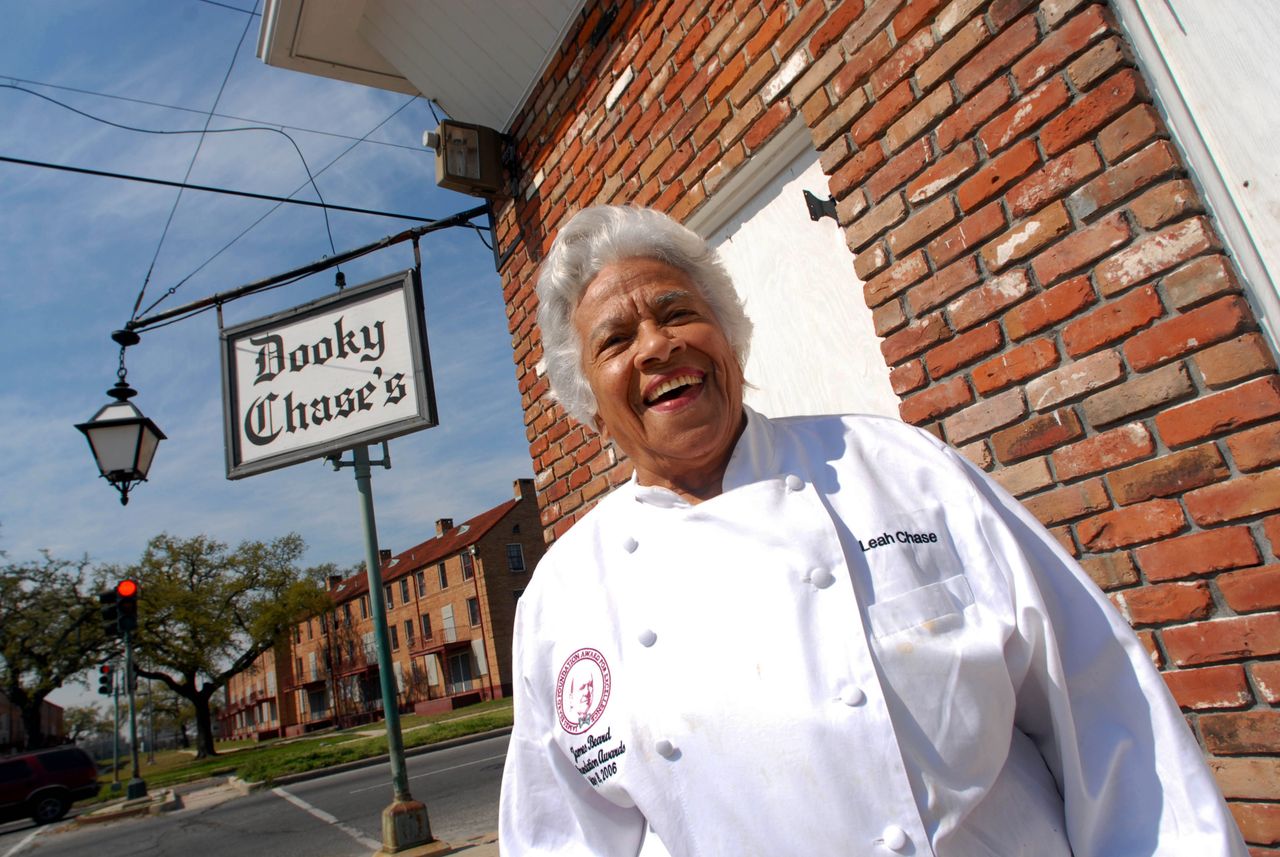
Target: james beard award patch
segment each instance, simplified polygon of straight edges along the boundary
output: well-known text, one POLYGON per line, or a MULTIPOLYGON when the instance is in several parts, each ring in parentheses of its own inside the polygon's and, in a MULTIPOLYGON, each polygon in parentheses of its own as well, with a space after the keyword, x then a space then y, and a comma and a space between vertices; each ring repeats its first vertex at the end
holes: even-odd
POLYGON ((571 653, 559 672, 555 693, 557 710, 561 727, 570 734, 576 735, 586 731, 600 719, 609 700, 611 687, 610 669, 603 655, 597 649, 583 648, 571 653))

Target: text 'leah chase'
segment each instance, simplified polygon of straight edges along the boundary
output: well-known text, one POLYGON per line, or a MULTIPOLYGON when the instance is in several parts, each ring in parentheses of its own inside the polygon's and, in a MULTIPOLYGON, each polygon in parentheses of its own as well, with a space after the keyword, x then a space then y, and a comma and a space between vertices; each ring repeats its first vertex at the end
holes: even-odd
POLYGON ((877 548, 892 544, 929 544, 938 542, 938 535, 933 532, 914 533, 902 530, 892 533, 886 532, 878 536, 869 539, 865 542, 858 540, 859 547, 864 553, 877 548))

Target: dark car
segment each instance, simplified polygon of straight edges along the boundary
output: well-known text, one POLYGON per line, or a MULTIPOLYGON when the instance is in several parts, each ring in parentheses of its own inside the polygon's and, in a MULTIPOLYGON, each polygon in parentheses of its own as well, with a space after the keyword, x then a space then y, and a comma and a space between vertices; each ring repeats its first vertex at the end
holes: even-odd
POLYGON ((64 747, 0 758, 0 822, 28 816, 40 825, 56 821, 65 815, 74 801, 98 794, 97 768, 92 758, 82 749, 75 747, 64 747))

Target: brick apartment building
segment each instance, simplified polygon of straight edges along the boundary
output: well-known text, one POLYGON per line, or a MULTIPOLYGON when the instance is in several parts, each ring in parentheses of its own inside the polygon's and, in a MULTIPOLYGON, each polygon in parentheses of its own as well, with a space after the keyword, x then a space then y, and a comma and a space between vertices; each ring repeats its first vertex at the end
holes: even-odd
POLYGON ((1280 314, 1280 206, 1263 198, 1275 192, 1274 7, 1251 0, 1226 6, 1150 0, 621 0, 486 3, 466 16, 433 15, 434 3, 369 0, 358 7, 320 0, 270 0, 258 52, 269 63, 433 98, 456 120, 491 126, 510 137, 513 192, 496 199, 498 263, 546 539, 555 540, 631 469, 552 401, 544 375, 533 285, 553 234, 577 209, 594 203, 637 203, 663 209, 718 245, 756 323, 747 401, 773 415, 830 409, 893 413, 946 439, 1021 499, 1079 560, 1137 630, 1201 741, 1246 838, 1260 855, 1280 844, 1280 389, 1275 363, 1280 314), (801 191, 830 202, 834 217, 811 221, 801 191))
MULTIPOLYGON (((435 536, 396 556, 385 550, 381 570, 395 680, 401 710, 430 713, 512 694, 510 656, 516 603, 545 548, 532 479, 515 480, 513 498, 458 525, 448 518, 437 520, 435 536)), ((328 582, 334 610, 299 623, 251 666, 228 681, 221 719, 227 738, 288 736, 331 725, 347 726, 380 717, 382 705, 367 578, 363 572, 347 578, 334 577, 328 582)))

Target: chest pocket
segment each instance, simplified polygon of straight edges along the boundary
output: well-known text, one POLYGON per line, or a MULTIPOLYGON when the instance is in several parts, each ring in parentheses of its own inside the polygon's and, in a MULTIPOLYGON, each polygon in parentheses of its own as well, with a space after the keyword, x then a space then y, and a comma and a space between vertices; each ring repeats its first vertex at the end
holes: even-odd
POLYGON ((899 596, 871 605, 868 611, 872 634, 877 638, 884 638, 914 628, 930 634, 942 634, 964 623, 961 616, 965 608, 973 603, 973 594, 966 578, 962 575, 955 575, 942 581, 914 589, 899 596))

